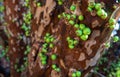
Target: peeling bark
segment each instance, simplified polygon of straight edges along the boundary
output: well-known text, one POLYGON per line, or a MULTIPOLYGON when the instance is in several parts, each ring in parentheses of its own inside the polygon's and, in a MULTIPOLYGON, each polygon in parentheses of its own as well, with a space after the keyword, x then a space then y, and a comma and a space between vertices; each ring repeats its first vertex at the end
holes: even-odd
MULTIPOLYGON (((59 6, 55 0, 39 0, 45 5, 39 6, 41 7, 36 6, 36 5, 33 0, 30 0, 31 11, 33 15, 33 19, 31 21, 31 49, 29 54, 28 55, 28 66, 25 71, 21 73, 17 73, 15 69, 14 70, 14 66, 16 63, 16 59, 23 59, 24 55, 23 54, 25 50, 26 45, 23 40, 21 40, 18 38, 20 34, 24 34, 24 31, 21 30, 21 24, 19 24, 19 20, 23 21, 22 14, 25 12, 24 7, 21 6, 23 5, 18 3, 20 2, 16 0, 10 1, 12 0, 4 0, 4 4, 6 8, 5 15, 5 19, 8 24, 7 27, 11 36, 10 35, 9 42, 9 53, 11 64, 11 77, 70 77, 72 76, 69 76, 71 69, 76 70, 80 70, 82 73, 82 77, 86 77, 89 72, 96 63, 101 56, 103 51, 105 48, 104 44, 110 39, 110 36, 112 31, 113 30, 108 27, 108 21, 111 17, 116 19, 117 20, 120 15, 120 8, 118 4, 118 8, 114 11, 112 8, 113 4, 114 4, 114 0, 111 0, 111 2, 107 0, 64 0, 63 6, 59 6), (71 4, 75 4, 77 7, 76 11, 71 13, 77 15, 82 14, 85 16, 85 20, 81 22, 85 24, 92 29, 92 32, 87 41, 82 41, 80 40, 78 45, 73 49, 69 49, 66 40, 67 36, 76 37, 75 30, 71 25, 67 24, 67 21, 64 19, 58 19, 57 15, 63 13, 61 12, 70 13, 69 8, 71 4), (42 66, 40 61, 40 57, 37 54, 41 52, 42 46, 44 42, 43 38, 48 31, 56 39, 54 43, 55 44, 54 48, 47 53, 48 54, 48 58, 47 64, 46 66, 42 66), (87 11, 86 12, 89 1, 102 2, 104 2, 105 6, 107 12, 110 12, 107 19, 104 20, 100 18, 92 13, 92 14, 87 11), (51 67, 52 63, 57 64, 61 69, 60 73, 56 73, 51 67), (51 53, 56 53, 58 57, 53 63, 50 59, 50 55, 49 54, 53 54, 51 53), (18 19, 14 22, 12 22, 13 19, 18 19), (21 10, 18 10, 18 6, 19 8, 21 10)), ((20 65, 23 62, 19 61, 20 65)), ((78 39, 80 38, 75 38, 78 39)))

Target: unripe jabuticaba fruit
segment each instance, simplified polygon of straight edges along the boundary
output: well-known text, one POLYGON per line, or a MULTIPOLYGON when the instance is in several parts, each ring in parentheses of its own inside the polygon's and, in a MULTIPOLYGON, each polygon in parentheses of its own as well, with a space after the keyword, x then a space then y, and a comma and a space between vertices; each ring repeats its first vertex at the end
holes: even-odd
POLYGON ((117 24, 109 20, 111 19, 117 21, 118 17, 119 19, 120 13, 119 4, 116 4, 117 9, 112 7, 116 5, 114 0, 25 0, 25 4, 22 0, 4 0, 5 10, 5 19, 7 23, 7 27, 10 33, 9 44, 9 50, 8 55, 10 56, 11 68, 11 77, 74 77, 72 76, 83 77, 88 76, 90 71, 92 67, 96 65, 103 52, 105 48, 105 43, 108 42, 111 35, 111 33, 114 28, 110 28, 112 22, 112 26, 113 25, 117 24), (22 68, 18 68, 18 73, 14 67, 16 63, 19 67, 24 66, 24 67, 24 71, 22 68), (77 35, 76 31, 80 30, 81 34, 77 35), (25 29, 20 27, 24 24, 26 25, 25 29), (27 58, 26 62, 22 59, 25 57, 27 58), (80 26, 80 24, 84 24, 85 26, 84 27, 80 26), (26 50, 27 55, 23 55, 26 50), (95 4, 91 7, 90 3, 95 4), (40 3, 40 6, 37 6, 37 3, 40 3), (81 15, 85 17, 84 18, 79 16, 81 15), (12 22, 13 18, 16 21, 12 22), (74 27, 75 24, 79 24, 75 26, 74 27), (66 38, 69 37, 69 39, 66 38), (24 65, 26 63, 25 67, 24 65), (89 8, 90 10, 87 9, 89 8))

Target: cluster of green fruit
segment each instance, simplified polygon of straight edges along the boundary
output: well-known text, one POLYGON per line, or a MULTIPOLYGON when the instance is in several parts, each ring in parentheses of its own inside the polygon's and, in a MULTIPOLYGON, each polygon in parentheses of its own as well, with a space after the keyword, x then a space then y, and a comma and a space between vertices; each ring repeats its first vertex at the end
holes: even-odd
POLYGON ((8 50, 8 46, 4 49, 2 45, 0 45, 0 51, 1 49, 0 58, 1 58, 5 57, 7 61, 8 60, 9 62, 9 57, 7 56, 8 50))
MULTIPOLYGON (((74 25, 75 22, 73 20, 69 20, 72 19, 76 19, 77 16, 74 14, 68 14, 63 12, 63 13, 58 15, 58 18, 64 18, 70 21, 68 22, 71 22, 72 21, 74 25)), ((72 25, 72 24, 71 23, 71 25, 72 25)))
POLYGON ((81 39, 81 40, 85 41, 89 38, 88 37, 91 33, 91 29, 90 28, 85 26, 85 24, 79 24, 81 25, 75 24, 75 27, 79 29, 76 30, 76 35, 80 37, 81 39))
MULTIPOLYGON (((41 52, 39 52, 39 56, 41 60, 41 64, 44 65, 48 64, 47 63, 47 61, 48 57, 46 53, 47 53, 49 48, 53 48, 54 46, 53 41, 54 43, 55 38, 51 35, 49 34, 51 33, 46 33, 46 36, 45 34, 44 39, 45 43, 42 45, 41 52)), ((54 61, 57 59, 57 55, 54 53, 53 52, 50 56, 50 58, 53 62, 54 61)), ((57 71, 58 73, 60 70, 59 66, 58 68, 56 64, 52 64, 52 66, 51 66, 53 70, 57 71)))
POLYGON ((76 71, 72 73, 72 77, 81 77, 81 72, 80 71, 76 71))
POLYGON ((108 22, 109 23, 109 27, 112 29, 114 29, 116 24, 116 20, 112 18, 110 18, 108 22))
MULTIPOLYGON (((14 67, 15 68, 17 72, 23 72, 28 65, 28 60, 27 56, 23 58, 24 63, 22 65, 18 66, 19 64, 18 63, 20 62, 16 62, 16 63, 14 67)), ((31 48, 30 47, 28 44, 26 47, 25 53, 24 51, 24 55, 28 55, 28 53, 29 53, 31 48)))
POLYGON ((66 37, 68 38, 66 39, 68 43, 68 47, 71 49, 73 49, 75 46, 76 45, 78 44, 78 40, 71 39, 70 37, 66 37))
POLYGON ((41 60, 41 64, 44 65, 48 64, 47 63, 47 55, 44 54, 46 53, 41 52, 40 51, 39 56, 41 60))
POLYGON ((28 65, 28 58, 26 57, 24 57, 23 61, 24 59, 24 63, 22 65, 18 66, 19 65, 18 62, 14 65, 15 70, 18 72, 23 72, 28 65))
POLYGON ((25 0, 24 6, 28 8, 30 8, 30 5, 29 4, 30 0, 25 0))
MULTIPOLYGON (((118 42, 120 40, 119 36, 113 36, 112 39, 113 42, 118 42)), ((105 47, 108 48, 111 46, 110 42, 106 42, 108 43, 105 43, 105 47)))
MULTIPOLYGON (((68 14, 63 12, 63 13, 58 15, 58 18, 64 18, 68 20, 70 25, 74 25, 75 23, 75 21, 74 21, 77 17, 77 15, 73 14, 68 14)), ((70 8, 71 11, 75 11, 76 10, 76 6, 75 5, 71 5, 70 8)), ((82 21, 83 19, 84 21, 84 16, 81 14, 78 16, 78 20, 82 21)))
POLYGON ((58 72, 60 72, 60 68, 59 67, 58 68, 56 64, 52 64, 52 69, 58 72))
POLYGON ((97 14, 100 18, 105 19, 106 19, 108 15, 105 11, 106 10, 102 9, 102 7, 101 3, 90 2, 88 6, 88 11, 90 11, 90 12, 94 10, 94 8, 97 12, 97 14))
MULTIPOLYGON (((30 11, 30 5, 29 4, 30 0, 25 0, 24 6, 26 7, 28 11, 26 12, 28 13, 23 14, 23 19, 24 23, 22 24, 21 29, 23 29, 25 32, 25 36, 30 36, 30 32, 31 28, 30 25, 32 17, 32 15, 30 11)), ((30 51, 30 47, 28 44, 26 47, 26 51, 25 49, 24 54, 26 57, 23 58, 24 62, 21 66, 18 66, 18 64, 15 65, 15 70, 16 68, 17 72, 21 72, 24 71, 28 64, 28 61, 27 56, 30 51)), ((22 38, 24 37, 20 36, 21 39, 24 39, 22 38)))
MULTIPOLYGON (((91 29, 90 28, 85 26, 85 24, 79 23, 81 24, 76 23, 72 20, 70 20, 69 23, 75 27, 76 29, 77 27, 76 34, 76 35, 80 37, 81 39, 81 40, 85 41, 89 38, 88 37, 91 33, 91 29)), ((84 19, 84 17, 81 13, 78 17, 79 22, 80 21, 83 21, 84 19)), ((70 9, 71 11, 75 11, 76 7, 75 5, 71 5, 70 9)), ((75 20, 76 18, 76 16, 74 15, 75 20)))
POLYGON ((41 5, 40 1, 39 3, 38 0, 34 0, 34 2, 37 6, 38 7, 42 6, 41 5))
MULTIPOLYGON (((73 26, 73 27, 77 29, 75 32, 78 37, 80 37, 81 40, 85 41, 89 38, 88 37, 91 33, 91 29, 84 24, 81 23, 79 24, 74 21, 74 20, 78 19, 76 20, 83 21, 85 19, 83 15, 81 14, 78 16, 74 14, 68 14, 63 12, 62 14, 58 15, 58 18, 63 18, 67 20, 69 24, 73 26)), ((71 49, 73 49, 78 42, 77 40, 74 40, 69 37, 67 37, 68 45, 70 46, 67 46, 71 49)), ((76 10, 76 6, 75 5, 71 5, 70 8, 71 11, 75 11, 76 10)))
MULTIPOLYGON (((46 33, 45 37, 44 38, 45 43, 42 45, 42 48, 40 53, 39 54, 40 60, 41 58, 41 63, 44 65, 48 64, 47 63, 47 57, 46 53, 48 52, 48 48, 53 48, 54 46, 53 41, 54 43, 54 39, 55 40, 53 36, 50 35, 50 33, 46 33)), ((54 54, 52 54, 51 57, 52 60, 55 60, 56 59, 56 55, 54 54)))
POLYGON ((27 13, 23 15, 23 19, 26 24, 30 24, 30 20, 32 19, 32 15, 30 11, 27 11, 27 13))
POLYGON ((30 51, 31 49, 29 45, 26 46, 26 51, 25 49, 24 55, 27 55, 30 51))
POLYGON ((30 11, 30 5, 29 4, 30 0, 25 0, 25 7, 28 9, 27 13, 23 14, 23 18, 24 22, 21 28, 25 31, 25 35, 28 36, 30 36, 30 32, 31 28, 30 25, 32 17, 32 13, 30 11))
POLYGON ((28 36, 30 36, 30 28, 31 30, 30 26, 27 26, 24 22, 21 28, 25 31, 25 35, 28 36))

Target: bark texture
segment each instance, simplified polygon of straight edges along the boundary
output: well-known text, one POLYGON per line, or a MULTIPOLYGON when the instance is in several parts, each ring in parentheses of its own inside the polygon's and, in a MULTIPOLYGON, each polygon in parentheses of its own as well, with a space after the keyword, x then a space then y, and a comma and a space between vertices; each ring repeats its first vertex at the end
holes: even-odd
POLYGON ((98 60, 101 56, 103 51, 105 48, 105 44, 108 40, 109 41, 112 30, 108 26, 108 21, 111 17, 117 20, 120 15, 119 11, 120 11, 119 6, 117 3, 117 7, 114 11, 113 6, 115 4, 114 0, 108 1, 110 0, 64 0, 64 1, 63 5, 58 5, 57 0, 39 0, 42 4, 42 6, 37 6, 33 0, 30 0, 30 5, 32 14, 32 18, 30 27, 31 27, 30 37, 28 37, 24 36, 24 32, 21 28, 23 21, 23 14, 26 10, 22 5, 24 1, 25 0, 4 0, 4 4, 6 8, 5 13, 5 19, 7 23, 7 28, 9 32, 10 35, 9 40, 9 51, 8 53, 10 58, 11 70, 11 77, 71 77, 71 72, 75 70, 80 70, 82 73, 82 77, 86 77, 94 65, 96 64, 98 60), (59 19, 57 16, 63 12, 71 14, 77 14, 75 15, 83 14, 85 18, 84 20, 79 23, 83 23, 91 29, 92 31, 87 41, 84 41, 80 40, 78 36, 77 38, 75 32, 76 29, 71 25, 67 23, 69 22, 65 19, 59 19), (48 53, 47 54, 48 58, 46 66, 41 65, 40 57, 39 57, 38 53, 40 53, 42 48, 42 44, 46 41, 43 40, 46 33, 48 33, 48 32, 55 38, 54 47, 53 49, 48 49, 48 53), (105 5, 105 10, 108 14, 108 18, 104 20, 99 17, 93 12, 91 13, 87 11, 88 4, 90 1, 101 2, 105 5), (26 47, 27 44, 31 45, 31 49, 29 54, 28 55, 28 67, 25 68, 25 71, 19 73, 15 70, 14 66, 17 60, 19 66, 22 65, 24 56, 26 56, 24 54, 26 47), (79 42, 77 46, 73 49, 68 49, 68 44, 66 40, 67 36, 69 36, 76 39, 79 39, 79 42), (61 70, 59 73, 53 70, 52 71, 51 64, 55 64, 59 66, 61 70), (57 54, 57 60, 53 61, 50 59, 50 55, 53 53, 57 54), (69 9, 72 4, 76 5, 76 12, 72 13, 69 9), (19 39, 20 35, 22 35, 23 39, 19 39))

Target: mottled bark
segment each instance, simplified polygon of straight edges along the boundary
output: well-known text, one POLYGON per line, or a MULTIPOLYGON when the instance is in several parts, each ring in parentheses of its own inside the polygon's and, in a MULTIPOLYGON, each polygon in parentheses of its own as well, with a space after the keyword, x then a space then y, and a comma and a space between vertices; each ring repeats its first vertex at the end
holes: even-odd
POLYGON ((20 3, 22 0, 21 1, 17 0, 11 0, 13 1, 9 0, 4 0, 5 10, 5 20, 7 24, 6 27, 7 25, 7 30, 10 36, 8 40, 9 42, 9 50, 8 54, 10 59, 10 67, 11 65, 10 69, 11 77, 18 77, 22 76, 20 74, 22 73, 18 73, 15 69, 15 64, 21 65, 23 63, 22 60, 24 56, 23 54, 25 49, 25 43, 23 42, 23 38, 22 40, 19 38, 21 34, 22 36, 23 32, 21 29, 21 28, 23 21, 23 17, 22 15, 24 11, 23 7, 24 8, 23 6, 22 8, 22 3, 20 3), (17 61, 19 62, 16 62, 17 61))
POLYGON ((25 11, 20 3, 22 0, 19 1, 15 0, 5 0, 4 2, 6 8, 5 15, 6 22, 8 23, 7 27, 11 36, 10 35, 9 42, 9 53, 11 64, 11 77, 20 77, 22 74, 22 77, 69 77, 70 71, 73 70, 79 70, 83 73, 82 74, 83 77, 87 76, 87 74, 96 63, 102 54, 102 53, 105 48, 104 44, 108 41, 109 41, 112 30, 108 26, 108 21, 111 17, 116 19, 117 20, 120 15, 119 11, 120 11, 119 7, 114 11, 113 6, 115 2, 114 0, 108 1, 110 0, 94 0, 97 2, 101 2, 103 1, 105 5, 105 10, 109 13, 107 19, 104 20, 97 16, 98 15, 92 16, 94 15, 87 11, 88 1, 93 1, 91 0, 64 0, 64 1, 63 5, 59 6, 55 0, 40 0, 43 6, 37 7, 33 0, 30 0, 31 11, 33 15, 33 17, 31 21, 31 50, 29 54, 28 55, 28 62, 29 60, 28 66, 25 71, 21 73, 17 73, 14 68, 15 63, 16 59, 21 60, 19 63, 20 64, 22 63, 23 55, 25 49, 25 45, 26 45, 23 41, 18 38, 20 34, 24 34, 24 32, 20 28, 22 24, 19 24, 19 20, 23 21, 22 14, 25 11), (92 32, 87 41, 85 41, 79 40, 79 44, 73 49, 69 49, 68 46, 66 39, 68 35, 69 36, 73 38, 79 39, 80 38, 76 37, 75 31, 76 29, 72 26, 66 23, 69 23, 64 19, 58 19, 57 15, 63 12, 67 13, 71 13, 69 9, 69 7, 73 4, 77 6, 77 8, 75 14, 80 15, 78 14, 82 13, 86 19, 80 23, 83 23, 87 25, 87 26, 91 28, 92 32), (40 57, 38 55, 41 51, 42 45, 44 42, 43 38, 47 32, 48 32, 54 36, 56 40, 55 39, 54 45, 55 45, 53 49, 49 49, 47 65, 46 66, 42 66, 40 61, 40 57), (61 71, 57 74, 51 67, 52 64, 56 64, 60 67, 61 71), (58 57, 56 61, 51 61, 50 56, 51 53, 56 53, 58 57), (17 21, 12 22, 13 18, 14 20, 16 17, 17 21), (20 10, 17 9, 20 8, 20 10), (17 10, 14 9, 16 8, 17 10))

